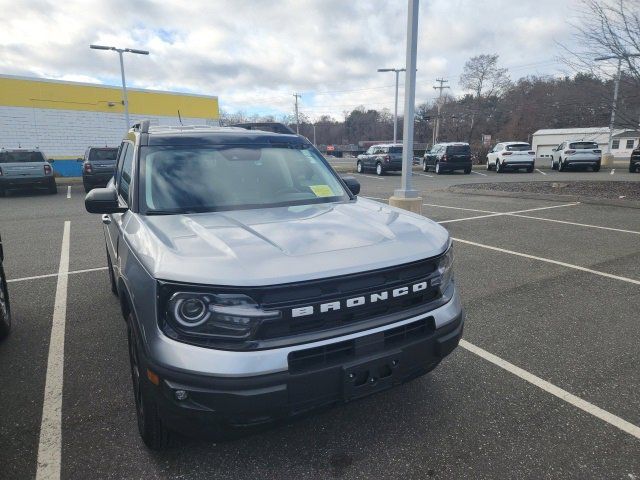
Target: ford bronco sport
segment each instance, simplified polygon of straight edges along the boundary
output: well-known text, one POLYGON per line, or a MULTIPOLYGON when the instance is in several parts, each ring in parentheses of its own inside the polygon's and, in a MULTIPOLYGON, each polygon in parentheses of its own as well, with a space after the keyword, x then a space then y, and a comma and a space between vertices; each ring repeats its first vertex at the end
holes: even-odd
POLYGON ((322 406, 351 401, 387 389, 427 373, 457 346, 463 330, 463 312, 453 276, 451 239, 444 228, 421 216, 359 197, 359 184, 352 178, 340 178, 310 142, 301 136, 231 127, 152 127, 146 120, 129 131, 120 148, 115 177, 106 188, 93 189, 84 200, 88 212, 103 214, 110 285, 119 298, 128 331, 131 372, 140 434, 149 448, 162 449, 175 431, 190 434, 230 425, 251 425, 296 415, 322 406))

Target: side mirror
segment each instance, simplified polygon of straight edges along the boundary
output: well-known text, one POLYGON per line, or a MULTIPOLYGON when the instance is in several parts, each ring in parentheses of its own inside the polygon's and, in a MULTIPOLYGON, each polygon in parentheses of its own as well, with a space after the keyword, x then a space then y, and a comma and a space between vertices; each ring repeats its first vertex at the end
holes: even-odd
POLYGON ((125 212, 127 209, 120 206, 118 202, 117 193, 115 189, 111 187, 105 188, 97 188, 90 191, 85 198, 85 208, 89 213, 104 214, 118 213, 125 212))
POLYGON ((78 157, 77 160, 79 162, 83 162, 84 160, 84 158, 80 157, 78 157))
POLYGON ((360 192, 360 183, 354 177, 350 176, 343 176, 345 177, 341 177, 343 181, 346 185, 353 195, 358 195, 360 192))

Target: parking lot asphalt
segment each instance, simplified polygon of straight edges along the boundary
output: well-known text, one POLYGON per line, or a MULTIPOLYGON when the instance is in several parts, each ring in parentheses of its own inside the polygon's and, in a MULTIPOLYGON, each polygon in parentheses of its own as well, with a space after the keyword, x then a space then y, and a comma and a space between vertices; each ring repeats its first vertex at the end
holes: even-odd
MULTIPOLYGON (((399 388, 289 422, 252 430, 220 443, 187 440, 165 453, 148 452, 137 434, 126 344, 126 334, 116 298, 110 293, 100 218, 84 211, 81 185, 55 195, 24 193, 0 199, 0 220, 15 330, 0 346, 0 478, 17 479, 36 477, 48 354, 65 220, 70 222, 69 270, 66 302, 61 432, 61 479, 182 478, 599 478, 640 479, 640 322, 640 210, 624 207, 449 193, 446 187, 466 182, 571 179, 640 180, 640 176, 621 172, 554 172, 546 169, 545 174, 470 174, 415 176, 414 181, 424 200, 423 214, 444 225, 455 239, 455 270, 467 315, 463 344, 432 373, 399 388)), ((385 201, 399 185, 399 175, 381 177, 356 175, 363 187, 360 195, 385 201)))

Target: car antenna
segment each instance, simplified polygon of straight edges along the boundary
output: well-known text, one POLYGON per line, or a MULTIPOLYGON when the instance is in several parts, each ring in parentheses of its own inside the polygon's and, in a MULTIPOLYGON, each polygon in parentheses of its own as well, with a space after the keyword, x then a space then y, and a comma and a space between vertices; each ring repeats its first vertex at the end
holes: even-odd
POLYGON ((179 108, 177 111, 180 124, 181 124, 182 127, 183 125, 183 124, 180 113, 180 112, 179 108))

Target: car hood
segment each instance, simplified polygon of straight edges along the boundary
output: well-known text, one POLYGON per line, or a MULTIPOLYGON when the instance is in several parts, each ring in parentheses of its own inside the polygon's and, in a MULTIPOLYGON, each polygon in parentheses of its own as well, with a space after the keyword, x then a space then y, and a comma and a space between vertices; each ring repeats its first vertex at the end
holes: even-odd
POLYGON ((157 279, 201 284, 251 286, 295 282, 381 268, 435 256, 444 252, 450 242, 446 229, 426 218, 370 200, 359 198, 353 202, 182 215, 144 216, 129 213, 124 220, 126 239, 150 273, 157 279))

